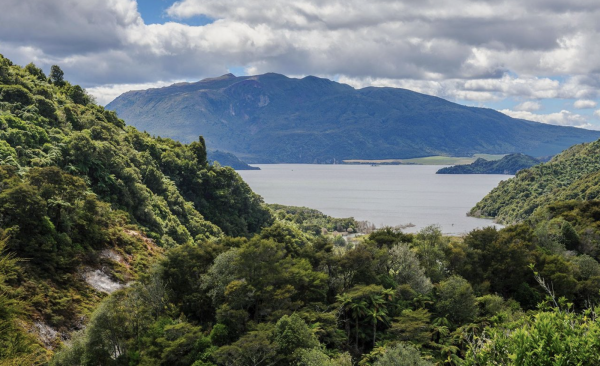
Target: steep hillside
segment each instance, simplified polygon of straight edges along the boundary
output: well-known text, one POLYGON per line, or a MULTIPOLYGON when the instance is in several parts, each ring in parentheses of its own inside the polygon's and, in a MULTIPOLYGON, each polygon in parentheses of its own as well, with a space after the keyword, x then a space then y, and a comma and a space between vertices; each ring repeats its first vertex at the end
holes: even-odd
POLYGON ((538 209, 558 201, 574 200, 585 201, 600 199, 600 140, 591 143, 576 145, 556 156, 548 162, 518 172, 514 178, 502 182, 474 207, 469 213, 474 216, 495 217, 500 223, 511 223, 520 221, 528 217, 538 209))
POLYGON ((160 256, 163 249, 218 238, 224 235, 251 236, 272 221, 270 211, 232 169, 209 165, 202 136, 187 145, 168 139, 152 137, 124 124, 114 113, 95 104, 82 88, 63 80, 62 70, 55 68, 49 78, 31 63, 22 69, 0 55, 0 360, 20 360, 9 364, 34 364, 45 357, 45 349, 52 349, 72 330, 81 328, 86 317, 103 297, 143 274, 154 257, 160 256))
POLYGON ((477 159, 476 161, 470 164, 452 166, 443 168, 437 171, 436 174, 511 174, 511 175, 515 174, 520 170, 531 167, 540 163, 540 161, 530 156, 522 154, 509 154, 496 161, 488 161, 482 158, 477 159))
POLYGON ((195 141, 197 135, 202 134, 211 148, 231 152, 248 163, 322 163, 352 159, 375 159, 408 158, 436 155, 469 156, 476 153, 502 154, 520 152, 535 156, 553 155, 576 143, 592 141, 600 137, 600 132, 554 126, 514 119, 493 110, 462 106, 442 99, 402 89, 371 87, 357 90, 347 85, 311 76, 299 80, 272 73, 257 76, 237 77, 230 74, 194 83, 182 83, 163 88, 127 92, 107 105, 107 109, 114 110, 130 124, 149 133, 176 139, 183 142, 195 141))

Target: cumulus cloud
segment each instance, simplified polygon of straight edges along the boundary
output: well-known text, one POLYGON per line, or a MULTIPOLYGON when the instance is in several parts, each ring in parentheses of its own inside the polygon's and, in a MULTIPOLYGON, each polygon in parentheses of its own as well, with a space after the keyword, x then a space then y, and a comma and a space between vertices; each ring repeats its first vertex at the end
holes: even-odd
MULTIPOLYGON (((158 81, 193 80, 224 74, 230 66, 243 67, 251 73, 279 72, 289 75, 314 75, 339 79, 356 87, 373 85, 402 87, 459 101, 490 102, 511 98, 518 100, 541 100, 546 99, 593 100, 600 97, 600 48, 596 45, 600 35, 600 2, 589 0, 491 0, 483 2, 478 0, 371 0, 180 0, 166 10, 166 24, 145 24, 134 0, 5 0, 0 15, 0 52, 22 64, 32 61, 47 70, 53 64, 60 64, 69 79, 87 88, 101 100, 107 100, 118 84, 134 86, 158 81), (182 21, 202 15, 215 21, 202 26, 189 26, 182 21)), ((523 103, 521 112, 536 111, 523 103)))
POLYGON ((173 84, 173 81, 157 81, 159 82, 132 84, 109 84, 87 88, 86 91, 95 97, 96 101, 100 104, 105 105, 109 103, 123 93, 134 90, 144 90, 154 88, 159 88, 173 84))
POLYGON ((578 109, 589 109, 594 108, 597 106, 597 102, 596 102, 592 100, 578 100, 574 103, 574 107, 578 109))
MULTIPOLYGON (((501 78, 508 69, 519 74, 535 75, 540 72, 588 73, 598 69, 598 55, 593 47, 598 31, 593 12, 600 10, 600 6, 590 3, 565 10, 540 1, 524 4, 516 0, 480 2, 473 0, 458 0, 453 2, 404 0, 400 1, 375 0, 368 3, 357 0, 293 0, 183 0, 172 5, 166 12, 175 20, 201 15, 216 19, 214 23, 199 27, 175 23, 145 25, 134 0, 46 1, 8 0, 0 17, 0 41, 15 44, 26 43, 41 50, 47 56, 65 62, 72 68, 84 67, 90 58, 97 58, 96 63, 124 67, 132 72, 140 63, 161 76, 191 77, 214 70, 215 66, 197 69, 200 64, 233 64, 251 67, 259 73, 273 71, 293 74, 344 75, 350 77, 367 77, 428 80, 501 78), (583 33, 581 24, 590 26, 583 33)), ((105 73, 93 73, 98 81, 109 76, 105 73)), ((153 81, 151 71, 146 77, 136 76, 146 82, 153 81)))
MULTIPOLYGON (((511 97, 537 99, 556 98, 573 99, 580 95, 581 89, 574 87, 579 83, 571 78, 562 83, 549 78, 527 77, 517 77, 506 74, 499 78, 473 79, 421 80, 417 79, 402 79, 367 77, 356 77, 340 76, 339 81, 357 88, 368 86, 400 87, 453 100, 463 100, 481 102, 497 101, 511 97)), ((525 106, 535 106, 534 102, 525 102, 525 106)))
POLYGON ((593 127, 584 116, 565 110, 559 112, 548 114, 537 114, 526 111, 515 111, 507 109, 504 109, 499 111, 511 117, 555 125, 576 127, 583 128, 593 128, 593 127))
POLYGON ((520 111, 531 112, 541 110, 542 106, 539 102, 531 101, 528 101, 521 103, 515 107, 515 111, 520 111))
POLYGON ((599 118, 600 118, 600 110, 596 110, 594 113, 594 117, 595 116, 599 118))

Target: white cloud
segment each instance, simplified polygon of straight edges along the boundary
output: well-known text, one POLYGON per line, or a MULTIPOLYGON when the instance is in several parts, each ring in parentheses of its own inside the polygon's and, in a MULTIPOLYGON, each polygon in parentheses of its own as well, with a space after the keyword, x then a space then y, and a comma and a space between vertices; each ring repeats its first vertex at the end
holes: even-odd
MULTIPOLYGON (((446 2, 438 0, 343 0, 180 0, 166 10, 171 21, 164 24, 145 24, 134 0, 4 0, 0 17, 0 52, 22 64, 33 61, 47 71, 52 64, 60 64, 69 80, 82 85, 97 95, 99 101, 107 101, 117 90, 158 81, 193 80, 224 74, 233 64, 255 73, 278 72, 290 75, 314 75, 338 79, 357 87, 372 85, 401 87, 454 100, 483 103, 511 98, 518 100, 567 99, 580 101, 600 98, 600 48, 595 46, 600 36, 600 2, 591 0, 488 0, 455 0, 446 2), (202 26, 190 26, 177 21, 199 15, 215 19, 213 23, 202 26)), ((522 112, 536 111, 534 102, 526 102, 514 108, 522 112)))
POLYGON ((522 119, 555 125, 577 127, 590 129, 596 127, 588 122, 587 118, 581 115, 565 110, 559 112, 548 114, 537 114, 526 111, 516 111, 505 109, 499 111, 514 118, 522 119))
POLYGON ((592 100, 578 100, 574 103, 574 107, 578 109, 591 109, 596 107, 598 103, 592 100))
POLYGON ((136 90, 143 90, 153 88, 158 88, 170 85, 174 83, 173 81, 165 82, 167 81, 160 81, 151 83, 131 84, 111 84, 87 88, 86 91, 93 96, 99 104, 104 105, 108 104, 117 97, 122 94, 129 91, 136 90))
POLYGON ((600 110, 596 110, 594 113, 594 117, 595 116, 599 118, 600 118, 600 110))
MULTIPOLYGON (((203 15, 216 19, 214 23, 199 28, 177 23, 145 25, 133 0, 48 1, 22 0, 7 0, 0 18, 0 43, 31 44, 61 62, 70 60, 69 68, 85 68, 89 58, 96 56, 98 62, 133 70, 141 63, 163 77, 172 74, 181 78, 195 77, 191 64, 208 64, 207 71, 224 64, 237 64, 263 72, 273 71, 291 74, 344 75, 350 77, 432 80, 464 79, 497 79, 508 70, 525 75, 567 73, 588 73, 599 68, 600 53, 593 45, 599 34, 593 14, 600 6, 591 1, 564 9, 542 1, 522 2, 515 0, 481 2, 473 0, 458 0, 450 2, 406 0, 402 1, 374 0, 367 3, 357 0, 255 0, 185 0, 174 3, 166 12, 175 19, 203 15), (128 57, 105 59, 104 55, 125 52, 128 57), (196 61, 178 64, 183 59, 196 61)), ((142 81, 154 81, 152 72, 145 77, 135 76, 142 81)), ((99 82, 109 75, 96 75, 99 82)))
MULTIPOLYGON (((583 86, 579 88, 575 87, 581 81, 570 78, 564 83, 548 78, 526 77, 518 77, 506 75, 500 78, 475 79, 467 80, 460 79, 430 80, 400 79, 367 77, 363 78, 357 78, 345 76, 340 76, 339 81, 359 88, 367 86, 383 86, 404 88, 427 94, 434 95, 453 100, 461 100, 481 102, 496 101, 511 97, 536 99, 559 98, 572 99, 576 98, 582 88, 591 88, 583 86)), ((539 102, 526 102, 521 104, 526 108, 536 107, 539 102)), ((519 106, 515 109, 520 110, 519 106)), ((538 109, 529 109, 533 111, 538 109)))
POLYGON ((522 111, 531 112, 541 110, 542 106, 539 102, 531 101, 526 101, 522 103, 521 103, 515 107, 515 111, 522 111))

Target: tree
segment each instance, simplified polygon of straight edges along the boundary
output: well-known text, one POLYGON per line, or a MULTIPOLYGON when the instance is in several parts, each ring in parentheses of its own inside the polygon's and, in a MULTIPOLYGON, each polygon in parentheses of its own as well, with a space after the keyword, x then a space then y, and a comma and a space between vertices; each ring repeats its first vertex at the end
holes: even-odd
POLYGON ((269 365, 277 354, 277 345, 270 341, 269 331, 254 331, 248 333, 231 345, 222 347, 215 352, 214 356, 219 365, 230 366, 250 366, 269 365))
POLYGON ((206 272, 214 259, 222 248, 211 243, 205 243, 202 245, 182 245, 169 251, 161 263, 162 279, 163 283, 168 286, 170 300, 179 307, 184 314, 191 319, 202 321, 208 321, 213 319, 214 313, 214 309, 211 301, 202 287, 202 277, 206 272))
POLYGON ((56 65, 52 65, 51 68, 50 78, 53 83, 58 86, 60 86, 64 85, 64 73, 59 66, 56 65))
POLYGON ((333 362, 331 360, 329 356, 328 356, 319 349, 314 348, 312 349, 305 349, 300 351, 299 356, 298 366, 333 366, 333 362))
POLYGON ((396 245, 400 243, 411 243, 413 240, 413 234, 405 234, 398 230, 394 230, 393 228, 389 227, 385 227, 370 234, 368 237, 369 240, 375 242, 379 248, 386 247, 391 248, 396 245))
POLYGON ((297 359, 299 354, 298 352, 303 349, 309 349, 318 347, 319 343, 309 326, 295 313, 290 316, 285 315, 279 319, 275 326, 273 333, 273 341, 278 345, 278 355, 285 357, 285 359, 291 363, 297 359))
POLYGON ((369 320, 381 321, 385 311, 381 307, 380 300, 384 300, 391 295, 391 290, 385 290, 382 286, 374 285, 365 286, 363 285, 357 285, 347 292, 337 296, 337 300, 342 306, 346 313, 350 313, 350 317, 355 321, 355 346, 358 351, 360 323, 365 317, 369 316, 369 320))
POLYGON ((75 104, 86 105, 90 103, 91 99, 82 87, 78 85, 75 85, 68 88, 67 94, 75 104))
POLYGON ((352 318, 355 320, 355 346, 358 350, 359 330, 359 320, 366 315, 368 310, 367 307, 367 303, 363 298, 353 299, 350 305, 352 318))
POLYGON ((422 359, 419 351, 414 346, 402 343, 401 343, 386 350, 384 354, 378 358, 373 364, 373 366, 433 366, 433 363, 422 359))
POLYGON ((432 331, 432 326, 430 323, 431 315, 427 309, 420 308, 422 309, 413 310, 407 309, 402 311, 401 315, 395 318, 390 330, 393 334, 397 336, 399 340, 419 344, 424 344, 431 339, 432 331))
POLYGON ((18 265, 22 260, 15 257, 14 253, 5 253, 7 239, 3 237, 2 231, 0 229, 0 364, 5 365, 40 365, 45 361, 40 347, 32 336, 26 333, 17 318, 23 310, 26 304, 16 299, 11 298, 8 294, 11 289, 8 283, 18 277, 20 270, 18 265))
POLYGON ((567 250, 577 250, 579 247, 580 239, 577 233, 571 224, 567 221, 564 221, 561 227, 561 241, 564 245, 567 250))
POLYGON ((383 289, 379 294, 371 295, 369 298, 369 307, 367 313, 372 323, 373 327, 373 348, 376 344, 377 326, 379 322, 385 323, 387 324, 389 320, 388 314, 388 310, 387 306, 393 299, 394 293, 393 289, 383 289))
POLYGON ((514 323, 493 328, 488 328, 484 334, 473 340, 465 358, 464 366, 493 365, 529 365, 542 366, 567 365, 597 365, 600 361, 600 327, 598 321, 591 315, 590 310, 583 314, 556 309, 548 312, 541 312, 514 323), (506 328, 515 330, 508 332, 506 328))
POLYGON ((229 283, 236 279, 236 268, 235 264, 237 260, 239 249, 233 248, 216 257, 212 265, 205 274, 201 277, 201 286, 211 298, 214 307, 217 308, 225 302, 225 291, 229 283))
POLYGON ((407 284, 415 291, 422 294, 428 293, 432 288, 431 281, 427 277, 424 270, 421 266, 416 254, 412 251, 407 244, 401 244, 394 245, 389 251, 389 255, 388 266, 390 275, 398 285, 407 284))
POLYGON ((331 358, 327 355, 321 350, 316 348, 311 349, 305 349, 300 352, 300 357, 297 366, 351 366, 353 365, 351 356, 347 353, 343 353, 336 358, 331 358))
POLYGON ((477 314, 477 303, 471 285, 463 278, 454 274, 446 280, 440 283, 437 291, 438 299, 436 303, 436 307, 439 313, 445 316, 456 325, 465 324, 463 323, 473 321, 477 314))
POLYGON ((438 282, 446 276, 446 262, 445 253, 444 253, 448 246, 448 239, 443 236, 440 227, 436 225, 430 225, 419 231, 414 241, 414 246, 415 250, 428 278, 429 278, 434 282, 438 282))

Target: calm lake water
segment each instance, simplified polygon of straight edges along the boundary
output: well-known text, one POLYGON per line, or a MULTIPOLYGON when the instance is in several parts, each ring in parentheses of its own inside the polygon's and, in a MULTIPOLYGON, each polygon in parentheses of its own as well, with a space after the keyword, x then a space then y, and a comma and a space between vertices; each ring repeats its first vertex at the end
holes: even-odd
POLYGON ((262 196, 267 203, 273 203, 314 208, 334 217, 353 217, 358 220, 367 220, 379 227, 385 225, 394 226, 412 223, 416 226, 405 230, 413 232, 431 224, 439 224, 445 234, 464 234, 475 228, 490 226, 502 227, 489 220, 467 217, 466 213, 501 181, 512 177, 507 175, 436 175, 435 172, 443 166, 400 165, 373 166, 363 165, 263 164, 259 164, 260 170, 238 172, 254 191, 262 196))

